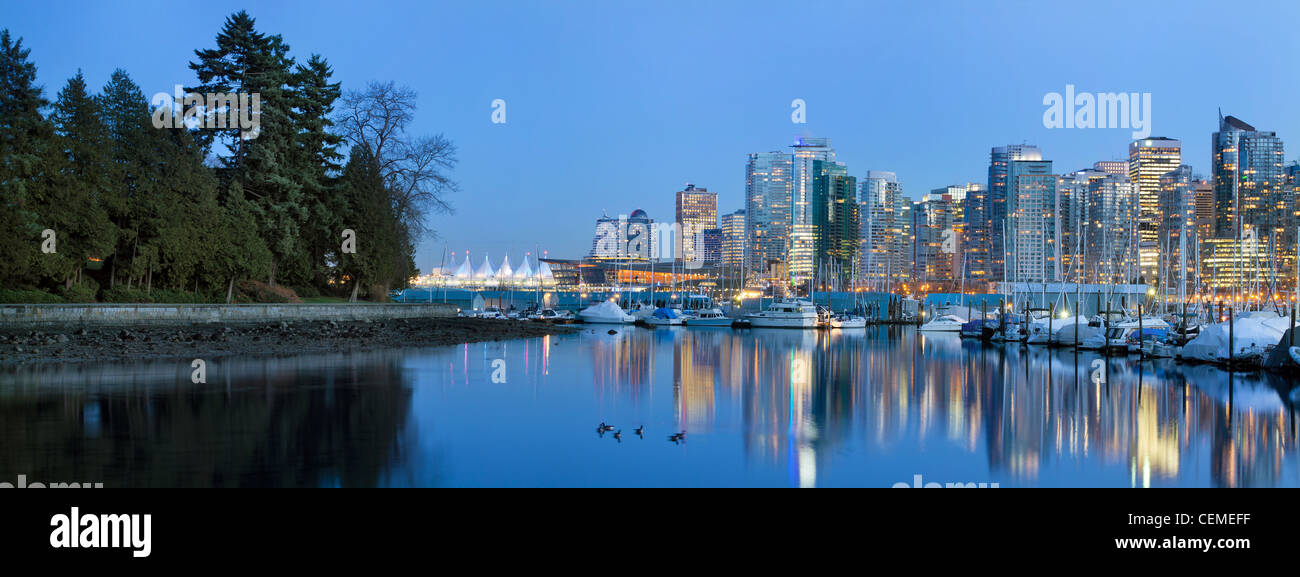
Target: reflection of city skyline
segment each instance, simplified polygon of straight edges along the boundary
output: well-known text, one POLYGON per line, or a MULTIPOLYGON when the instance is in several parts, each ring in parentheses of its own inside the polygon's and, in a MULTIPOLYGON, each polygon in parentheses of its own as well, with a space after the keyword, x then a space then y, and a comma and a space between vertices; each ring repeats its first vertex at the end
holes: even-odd
MULTIPOLYGON (((1292 407, 1279 390, 1287 384, 1268 374, 1236 374, 1229 388, 1227 374, 1213 367, 1098 357, 1061 350, 985 346, 950 335, 913 335, 910 328, 874 327, 864 333, 767 330, 729 331, 690 330, 626 331, 617 348, 604 345, 593 352, 597 359, 610 352, 624 357, 605 360, 610 367, 637 367, 652 357, 652 346, 672 345, 674 407, 679 427, 703 432, 720 426, 718 412, 736 410, 746 458, 785 467, 794 486, 815 483, 818 472, 827 470, 842 445, 865 442, 868 456, 877 451, 917 451, 942 440, 972 455, 983 452, 991 475, 1035 485, 1047 468, 1065 469, 1090 462, 1124 469, 1130 487, 1153 486, 1185 476, 1208 476, 1208 484, 1223 486, 1273 485, 1282 481, 1284 459, 1294 459, 1297 441, 1292 407)), ((622 372, 636 378, 637 388, 610 381, 611 389, 636 391, 648 384, 648 370, 622 372)))

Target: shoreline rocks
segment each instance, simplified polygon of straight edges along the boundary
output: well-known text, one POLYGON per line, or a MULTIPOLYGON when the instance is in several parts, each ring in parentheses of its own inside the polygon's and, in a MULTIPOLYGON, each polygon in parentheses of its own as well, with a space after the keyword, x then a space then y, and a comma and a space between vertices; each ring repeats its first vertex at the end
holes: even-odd
POLYGON ((0 365, 51 362, 59 363, 174 358, 215 358, 234 355, 272 355, 329 351, 458 345, 464 343, 529 338, 578 332, 579 327, 527 321, 457 318, 417 318, 368 321, 315 321, 204 325, 47 327, 35 331, 24 327, 0 327, 0 365))

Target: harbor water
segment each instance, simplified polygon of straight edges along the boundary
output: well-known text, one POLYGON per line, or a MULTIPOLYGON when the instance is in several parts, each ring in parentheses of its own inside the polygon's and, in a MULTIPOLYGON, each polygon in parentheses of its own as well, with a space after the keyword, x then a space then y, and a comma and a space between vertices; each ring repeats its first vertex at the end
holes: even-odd
POLYGON ((828 331, 701 329, 585 326, 579 334, 442 347, 347 352, 305 356, 215 359, 208 362, 206 383, 192 384, 190 361, 0 366, 0 481, 99 482, 106 487, 239 486, 659 486, 874 487, 941 485, 1016 487, 1300 486, 1295 392, 1289 380, 1266 373, 1227 373, 1215 367, 1014 345, 989 345, 899 325, 828 331), (598 434, 601 421, 615 430, 598 434))

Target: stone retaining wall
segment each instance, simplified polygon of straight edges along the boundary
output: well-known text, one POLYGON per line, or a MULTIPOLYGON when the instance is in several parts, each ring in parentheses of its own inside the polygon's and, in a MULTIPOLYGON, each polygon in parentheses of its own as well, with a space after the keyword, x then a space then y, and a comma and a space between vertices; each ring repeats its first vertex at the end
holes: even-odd
POLYGON ((155 325, 229 323, 251 323, 289 321, 351 321, 438 317, 456 317, 458 309, 457 305, 444 303, 406 304, 332 303, 328 304, 194 304, 182 305, 160 304, 58 304, 0 305, 0 326, 87 325, 155 325))

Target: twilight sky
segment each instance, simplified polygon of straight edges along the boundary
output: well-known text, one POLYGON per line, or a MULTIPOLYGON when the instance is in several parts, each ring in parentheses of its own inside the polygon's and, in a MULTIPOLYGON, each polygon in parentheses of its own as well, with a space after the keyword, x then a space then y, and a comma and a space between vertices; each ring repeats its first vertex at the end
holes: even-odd
POLYGON ((989 147, 1011 143, 1038 144, 1059 173, 1091 165, 1094 160, 1126 159, 1131 129, 1046 129, 1043 96, 1072 84, 1077 92, 1151 92, 1151 135, 1183 139, 1185 163, 1208 175, 1210 139, 1218 108, 1283 137, 1292 161, 1300 144, 1300 111, 1297 107, 1300 3, 1289 1, 1077 2, 961 1, 913 2, 728 1, 660 2, 564 1, 356 2, 46 2, 6 2, 0 24, 25 41, 49 99, 81 68, 92 86, 100 87, 121 66, 151 95, 194 80, 187 66, 196 48, 210 48, 226 16, 242 8, 254 16, 261 32, 281 34, 300 61, 317 52, 328 58, 345 90, 373 80, 394 80, 420 92, 416 133, 444 133, 459 146, 457 214, 434 217, 440 238, 421 245, 416 264, 424 271, 438 265, 445 245, 459 256, 470 248, 478 261, 487 250, 495 264, 508 250, 513 262, 538 245, 555 257, 579 257, 589 249, 596 217, 644 208, 655 220, 672 220, 673 193, 689 182, 719 193, 720 212, 742 208, 745 154, 786 148, 799 136, 828 136, 852 175, 862 177, 868 169, 895 171, 912 198, 945 184, 986 180, 989 147), (791 123, 791 100, 807 102, 807 124, 791 123), (492 124, 492 100, 506 100, 506 124, 492 124))

